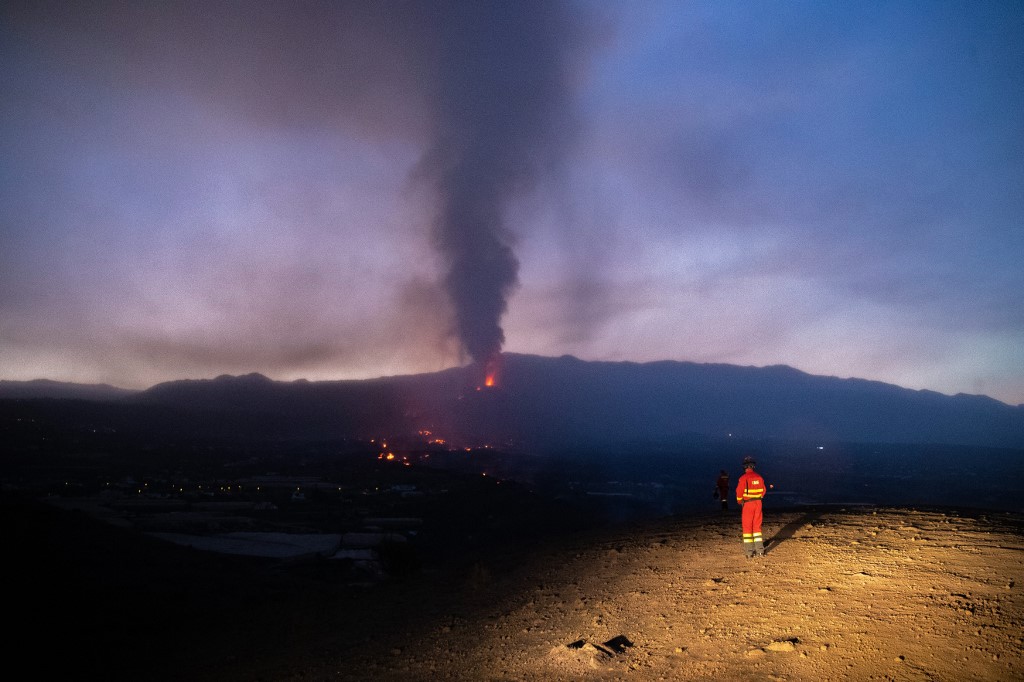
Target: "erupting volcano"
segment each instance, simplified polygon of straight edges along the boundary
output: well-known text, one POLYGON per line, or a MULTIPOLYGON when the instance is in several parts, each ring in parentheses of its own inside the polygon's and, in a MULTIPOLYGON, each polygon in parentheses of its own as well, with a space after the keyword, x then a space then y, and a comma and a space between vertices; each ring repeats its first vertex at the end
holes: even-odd
POLYGON ((488 359, 484 364, 484 386, 488 388, 493 388, 498 386, 499 379, 501 371, 502 357, 499 353, 488 359))
POLYGON ((508 297, 517 286, 519 264, 512 247, 514 239, 506 223, 506 211, 513 200, 532 188, 543 171, 556 167, 570 138, 570 64, 579 46, 578 33, 564 4, 547 0, 528 0, 512 3, 469 3, 438 7, 436 82, 432 103, 432 141, 418 168, 437 195, 437 210, 433 227, 435 243, 445 262, 443 282, 454 309, 454 328, 464 353, 486 370, 485 385, 496 384, 495 367, 505 340, 500 320, 508 308, 508 297))
POLYGON ((473 371, 473 380, 476 384, 476 390, 480 391, 484 389, 493 389, 499 387, 501 373, 502 357, 500 353, 492 356, 482 363, 475 363, 473 371))

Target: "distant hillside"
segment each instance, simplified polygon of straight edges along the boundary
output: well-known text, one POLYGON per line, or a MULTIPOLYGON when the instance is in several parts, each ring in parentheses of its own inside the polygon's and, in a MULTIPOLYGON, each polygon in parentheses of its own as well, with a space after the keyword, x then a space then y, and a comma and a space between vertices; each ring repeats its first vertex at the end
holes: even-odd
POLYGON ((559 358, 506 354, 498 387, 480 389, 481 378, 473 366, 436 373, 360 381, 314 382, 275 382, 260 375, 162 383, 138 395, 136 400, 181 408, 216 410, 233 414, 265 415, 262 425, 360 436, 406 433, 428 428, 443 436, 475 442, 509 442, 536 447, 559 447, 605 443, 665 440, 703 435, 826 441, 939 443, 1024 448, 1024 407, 1008 405, 984 396, 949 396, 865 380, 815 376, 782 365, 763 368, 681 362, 628 363, 586 362, 567 356, 559 358))
POLYGON ((1024 407, 1013 407, 984 396, 948 396, 929 391, 917 391, 879 382, 810 375, 786 366, 756 367, 678 362, 630 363, 583 362, 569 356, 557 359, 517 356, 509 357, 504 388, 509 406, 502 414, 503 420, 518 420, 518 430, 544 428, 549 433, 575 434, 579 438, 663 439, 695 434, 828 441, 945 443, 1017 447, 1024 446, 1024 407))
POLYGON ((1024 448, 1024 406, 1010 406, 987 397, 917 391, 879 382, 810 375, 786 366, 757 367, 681 362, 625 363, 587 362, 568 356, 558 358, 505 354, 498 386, 484 389, 478 369, 471 366, 434 373, 354 381, 278 382, 258 374, 162 383, 137 393, 105 386, 78 386, 48 382, 0 382, 0 398, 76 398, 46 406, 46 419, 54 423, 73 420, 84 427, 106 421, 113 428, 143 433, 264 438, 396 437, 428 430, 454 444, 528 447, 536 450, 666 441, 706 436, 832 442, 922 443, 1024 448))
POLYGON ((119 388, 105 384, 79 384, 39 379, 28 381, 18 381, 0 380, 0 399, 30 399, 43 398, 97 400, 114 400, 134 395, 139 391, 119 388))

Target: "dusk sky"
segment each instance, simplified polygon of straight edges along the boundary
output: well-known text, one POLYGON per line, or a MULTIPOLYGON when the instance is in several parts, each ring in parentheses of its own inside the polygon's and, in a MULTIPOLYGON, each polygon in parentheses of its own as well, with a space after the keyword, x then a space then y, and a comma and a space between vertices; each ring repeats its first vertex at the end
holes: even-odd
POLYGON ((1024 2, 911 2, 543 1, 471 2, 156 2, 7 2, 0 18, 0 379, 49 379, 143 388, 165 380, 258 372, 279 380, 364 378, 442 370, 495 350, 616 361, 682 360, 763 366, 783 363, 814 374, 867 378, 917 389, 985 394, 1014 405, 1024 399, 1024 2))

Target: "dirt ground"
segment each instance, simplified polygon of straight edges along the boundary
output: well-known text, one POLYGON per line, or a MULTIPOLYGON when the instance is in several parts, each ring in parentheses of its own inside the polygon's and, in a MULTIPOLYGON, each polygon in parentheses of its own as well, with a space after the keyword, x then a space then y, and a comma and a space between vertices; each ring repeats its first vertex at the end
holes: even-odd
POLYGON ((669 520, 576 536, 572 542, 537 548, 523 564, 480 561, 441 588, 422 593, 409 586, 401 601, 381 609, 404 609, 421 615, 404 619, 397 613, 365 614, 367 636, 352 647, 333 640, 329 631, 300 651, 270 653, 235 670, 239 679, 283 680, 706 680, 1024 680, 1024 597, 1022 593, 1022 518, 1014 514, 838 507, 766 512, 767 556, 748 560, 742 556, 737 512, 669 520), (383 618, 391 624, 382 632, 372 625, 383 618))
POLYGON ((479 680, 1017 680, 1024 679, 1024 514, 841 506, 765 510, 766 557, 744 559, 737 510, 556 533, 525 547, 520 543, 481 546, 453 560, 425 562, 382 584, 352 585, 331 562, 285 565, 191 551, 49 507, 3 506, 10 541, 23 549, 2 567, 14 628, 6 639, 11 662, 48 679, 169 680, 240 682, 479 680))

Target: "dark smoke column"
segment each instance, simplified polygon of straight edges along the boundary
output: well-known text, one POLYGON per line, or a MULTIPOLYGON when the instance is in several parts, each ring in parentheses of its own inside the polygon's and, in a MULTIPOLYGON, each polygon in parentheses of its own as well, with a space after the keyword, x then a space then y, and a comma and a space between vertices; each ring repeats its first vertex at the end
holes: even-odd
POLYGON ((444 281, 455 310, 457 329, 463 348, 475 362, 485 366, 497 358, 505 338, 500 321, 508 306, 508 298, 518 283, 518 262, 512 248, 512 237, 504 220, 510 200, 533 187, 540 173, 556 165, 565 147, 570 129, 568 74, 570 58, 578 43, 565 6, 554 0, 469 1, 434 4, 437 36, 436 92, 430 94, 436 113, 433 145, 423 160, 422 170, 435 185, 440 203, 433 234, 447 269, 444 281))

